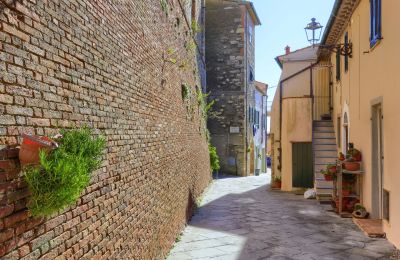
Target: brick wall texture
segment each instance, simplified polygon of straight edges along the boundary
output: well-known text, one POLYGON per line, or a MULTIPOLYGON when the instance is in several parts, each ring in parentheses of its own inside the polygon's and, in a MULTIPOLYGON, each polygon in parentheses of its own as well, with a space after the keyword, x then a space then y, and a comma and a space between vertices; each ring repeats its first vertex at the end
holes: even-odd
MULTIPOLYGON (((9 259, 162 259, 169 249, 191 214, 194 202, 210 181, 209 158, 203 123, 195 97, 182 101, 182 84, 188 84, 195 94, 195 86, 201 86, 195 48, 189 48, 192 37, 181 3, 177 0, 148 0, 144 1, 128 0, 25 0, 21 1, 1 0, 0 8, 0 146, 12 146, 21 141, 18 135, 25 133, 50 136, 58 132, 58 128, 87 123, 107 137, 107 144, 102 167, 92 174, 91 182, 75 205, 48 218, 32 218, 26 206, 29 193, 20 170, 16 149, 3 149, 0 153, 0 258, 9 259)), ((194 9, 201 10, 200 1, 194 9)))

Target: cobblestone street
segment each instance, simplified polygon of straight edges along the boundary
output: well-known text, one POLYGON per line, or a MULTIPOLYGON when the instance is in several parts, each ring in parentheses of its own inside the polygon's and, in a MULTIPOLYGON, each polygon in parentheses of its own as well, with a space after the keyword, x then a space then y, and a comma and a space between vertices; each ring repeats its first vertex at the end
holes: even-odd
POLYGON ((384 239, 372 239, 365 236, 353 223, 351 219, 343 219, 328 211, 314 200, 306 200, 301 196, 269 190, 269 173, 257 177, 227 178, 216 180, 205 194, 200 208, 170 253, 168 260, 203 259, 238 259, 242 260, 265 259, 322 259, 390 259, 395 248, 384 239))

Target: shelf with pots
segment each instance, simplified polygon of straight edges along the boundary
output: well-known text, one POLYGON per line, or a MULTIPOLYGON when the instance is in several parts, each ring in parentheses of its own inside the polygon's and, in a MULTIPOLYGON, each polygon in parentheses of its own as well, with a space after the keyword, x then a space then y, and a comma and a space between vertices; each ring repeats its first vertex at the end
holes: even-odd
POLYGON ((334 179, 333 206, 338 214, 342 217, 352 217, 352 214, 355 208, 355 205, 362 202, 362 180, 364 173, 362 169, 362 161, 361 152, 354 148, 350 148, 345 158, 343 154, 340 154, 337 161, 336 170, 336 178, 334 179))

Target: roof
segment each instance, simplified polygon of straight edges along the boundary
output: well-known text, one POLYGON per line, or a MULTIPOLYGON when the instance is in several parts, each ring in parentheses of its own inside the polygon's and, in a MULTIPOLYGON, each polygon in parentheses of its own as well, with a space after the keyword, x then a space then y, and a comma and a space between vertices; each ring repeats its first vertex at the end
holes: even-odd
POLYGON ((255 82, 256 89, 264 95, 266 95, 267 94, 268 84, 262 82, 256 81, 255 82))
POLYGON ((258 15, 252 2, 248 1, 242 1, 242 4, 244 4, 252 17, 254 23, 257 27, 257 25, 261 25, 261 22, 258 15))
MULTIPOLYGON (((350 20, 353 13, 361 0, 335 0, 334 6, 327 24, 321 41, 321 45, 331 45, 336 44, 350 20)), ((319 52, 319 56, 327 54, 327 52, 320 48, 319 52)))
POLYGON ((286 54, 278 56, 275 59, 278 64, 281 68, 282 70, 283 66, 283 62, 307 61, 317 60, 317 53, 318 49, 317 46, 308 46, 303 48, 302 48, 289 53, 290 54, 286 54))

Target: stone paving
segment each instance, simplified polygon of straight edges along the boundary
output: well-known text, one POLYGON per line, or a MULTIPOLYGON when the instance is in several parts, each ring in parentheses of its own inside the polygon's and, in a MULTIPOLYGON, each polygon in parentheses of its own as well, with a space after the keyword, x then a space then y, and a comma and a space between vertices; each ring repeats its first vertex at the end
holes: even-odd
POLYGON ((227 178, 216 180, 205 194, 200 208, 182 234, 179 240, 171 251, 167 260, 208 259, 218 260, 289 259, 321 260, 336 259, 390 259, 395 248, 384 239, 372 239, 365 236, 353 223, 351 219, 342 219, 319 204, 314 200, 305 200, 302 196, 269 190, 270 177, 267 173, 257 177, 227 178))

